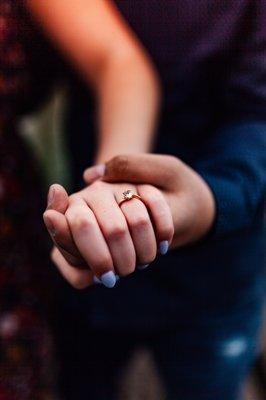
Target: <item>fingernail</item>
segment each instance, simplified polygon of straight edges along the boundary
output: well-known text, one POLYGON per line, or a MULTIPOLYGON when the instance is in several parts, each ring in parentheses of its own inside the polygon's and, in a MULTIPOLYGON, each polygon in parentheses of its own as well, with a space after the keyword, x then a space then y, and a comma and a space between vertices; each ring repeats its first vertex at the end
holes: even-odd
POLYGON ((116 282, 116 277, 113 271, 109 271, 109 272, 103 274, 100 278, 101 281, 103 285, 109 288, 113 288, 115 286, 116 282))
MULTIPOLYGON (((96 276, 94 276, 93 279, 94 284, 102 284, 101 280, 96 276)), ((115 275, 116 281, 117 282, 120 278, 118 275, 115 275)))
POLYGON ((136 267, 140 270, 143 270, 147 268, 149 265, 150 264, 147 264, 143 265, 139 265, 136 267))
POLYGON ((160 241, 159 247, 159 251, 161 255, 165 255, 168 251, 169 247, 169 245, 168 241, 162 241, 161 243, 160 241))
POLYGON ((53 203, 55 191, 53 187, 50 187, 48 194, 47 201, 47 208, 51 207, 52 203, 53 203))

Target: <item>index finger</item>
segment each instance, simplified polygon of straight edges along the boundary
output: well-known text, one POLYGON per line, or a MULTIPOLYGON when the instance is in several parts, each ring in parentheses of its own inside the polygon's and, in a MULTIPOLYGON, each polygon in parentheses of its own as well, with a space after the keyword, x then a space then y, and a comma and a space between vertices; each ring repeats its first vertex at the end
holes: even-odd
POLYGON ((104 175, 102 179, 109 182, 124 182, 126 181, 132 183, 147 183, 165 189, 171 188, 177 183, 177 171, 182 167, 182 162, 175 157, 167 155, 143 154, 132 154, 126 155, 117 156, 107 162, 104 175))
POLYGON ((43 216, 44 221, 48 231, 54 244, 59 250, 67 261, 73 266, 81 268, 89 268, 85 261, 81 255, 75 244, 70 230, 65 215, 62 214, 54 210, 46 210, 43 216))

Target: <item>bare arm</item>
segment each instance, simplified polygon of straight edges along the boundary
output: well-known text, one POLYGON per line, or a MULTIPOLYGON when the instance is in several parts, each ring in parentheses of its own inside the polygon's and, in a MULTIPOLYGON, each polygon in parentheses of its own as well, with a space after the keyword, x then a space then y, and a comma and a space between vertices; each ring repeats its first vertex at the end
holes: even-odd
POLYGON ((151 147, 159 100, 159 89, 157 77, 152 64, 139 43, 121 17, 114 5, 109 0, 27 0, 30 9, 50 38, 83 76, 86 82, 94 89, 98 103, 98 124, 99 130, 96 162, 103 162, 120 153, 129 153, 148 152, 151 147))

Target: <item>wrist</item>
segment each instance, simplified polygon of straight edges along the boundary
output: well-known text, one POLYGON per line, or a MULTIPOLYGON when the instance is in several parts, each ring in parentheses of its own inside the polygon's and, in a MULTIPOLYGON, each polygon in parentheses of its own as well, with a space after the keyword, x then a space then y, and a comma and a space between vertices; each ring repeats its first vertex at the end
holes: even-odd
POLYGON ((171 199, 170 203, 170 207, 172 211, 175 233, 173 243, 173 247, 178 247, 194 243, 201 240, 206 237, 211 230, 215 222, 216 214, 216 205, 213 193, 208 185, 197 173, 193 173, 190 177, 186 176, 188 184, 180 193, 179 189, 171 199))

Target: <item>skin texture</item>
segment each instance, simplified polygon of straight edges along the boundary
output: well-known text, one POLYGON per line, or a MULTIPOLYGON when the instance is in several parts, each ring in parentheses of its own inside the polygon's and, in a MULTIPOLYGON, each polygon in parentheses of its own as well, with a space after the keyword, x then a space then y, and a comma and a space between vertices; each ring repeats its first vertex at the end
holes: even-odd
MULTIPOLYGON (((117 154, 126 152, 137 153, 151 151, 159 104, 159 81, 152 63, 144 50, 117 10, 112 1, 104 0, 69 0, 62 3, 62 0, 27 0, 28 8, 47 36, 84 79, 84 83, 89 85, 94 91, 97 104, 98 126, 96 162, 104 162, 117 154)), ((132 272, 137 262, 143 263, 150 262, 155 256, 157 245, 152 223, 146 208, 135 201, 118 209, 116 196, 111 185, 103 187, 95 184, 92 191, 88 190, 70 197, 68 206, 68 197, 63 188, 56 185, 50 191, 50 201, 54 197, 53 209, 45 213, 44 219, 53 240, 57 247, 52 256, 61 273, 76 287, 82 288, 91 282, 92 273, 87 270, 86 280, 83 272, 81 281, 77 276, 77 272, 74 267, 92 269, 94 276, 101 276, 107 272, 118 272, 122 275, 132 272), (99 208, 104 199, 110 202, 111 212, 106 205, 104 211, 108 218, 103 222, 99 208), (110 220, 115 228, 113 233, 110 228, 110 220), (124 259, 128 260, 123 271, 124 259), (138 229, 138 225, 142 225, 143 230, 138 229), (121 253, 119 243, 123 245, 121 253), (91 242, 90 251, 87 244, 91 242)), ((164 240, 170 240, 172 234, 168 234, 164 240)), ((124 185, 123 190, 130 186, 124 185)), ((123 188, 119 188, 119 195, 123 188)))
MULTIPOLYGON (((215 204, 212 192, 204 180, 192 169, 178 158, 166 155, 141 154, 143 155, 129 155, 116 157, 107 163, 104 179, 109 182, 115 182, 121 180, 126 180, 130 182, 148 183, 160 188, 170 208, 174 223, 174 237, 172 247, 177 247, 192 243, 201 239, 210 229, 213 224, 215 213, 215 204)), ((88 171, 83 175, 86 179, 88 171)))
MULTIPOLYGON (((148 176, 140 176, 138 181, 130 175, 120 173, 130 171, 128 160, 117 158, 114 162, 118 172, 111 177, 118 182, 132 182, 132 184, 110 184, 102 182, 93 183, 82 191, 69 197, 62 187, 56 185, 51 188, 49 195, 49 208, 44 215, 45 222, 53 240, 56 245, 52 257, 62 274, 74 287, 81 288, 90 285, 94 276, 100 276, 111 271, 126 275, 133 272, 136 263, 145 264, 152 261, 161 242, 170 242, 175 231, 175 245, 181 245, 196 240, 202 236, 210 224, 209 209, 206 204, 210 203, 211 195, 203 181, 187 167, 180 168, 183 163, 168 157, 164 163, 152 165, 147 169, 146 159, 137 160, 138 168, 145 166, 145 170, 148 176), (147 207, 138 200, 133 200, 118 207, 117 203, 122 192, 130 187, 142 196, 147 207), (206 217, 204 221, 198 218, 197 212, 206 217), (182 169, 182 173, 174 174, 173 169, 177 172, 182 169)), ((154 128, 158 111, 159 97, 158 79, 150 61, 135 37, 123 20, 111 1, 103 0, 67 0, 62 8, 62 0, 27 0, 28 7, 47 35, 85 80, 94 90, 98 105, 98 145, 95 159, 97 163, 102 163, 118 154, 129 153, 136 154, 149 151, 152 145, 154 128)), ((108 163, 107 171, 111 171, 112 164, 108 163)))
POLYGON ((62 0, 26 0, 32 14, 47 36, 62 54, 84 79, 84 84, 89 85, 95 93, 97 104, 98 134, 97 152, 95 156, 95 163, 101 163, 106 161, 117 154, 146 152, 151 150, 159 104, 159 79, 151 61, 134 34, 129 28, 111 0, 69 0, 62 2, 62 0))
MULTIPOLYGON (((117 156, 106 164, 106 168, 92 167, 85 171, 84 177, 89 186, 77 195, 85 195, 86 201, 96 215, 100 211, 101 217, 109 213, 112 207, 110 201, 106 205, 107 209, 103 211, 103 198, 109 190, 114 190, 114 197, 120 196, 126 185, 115 183, 123 181, 131 182, 132 187, 142 197, 151 216, 157 243, 167 240, 170 242, 173 234, 171 247, 175 248, 196 242, 205 236, 213 224, 215 217, 215 203, 211 190, 199 175, 177 158, 166 155, 141 154, 135 155, 117 156), (94 209, 90 199, 94 197, 94 209), (173 223, 170 229, 170 217, 173 223)), ((57 243, 57 235, 64 239, 65 247, 70 254, 75 246, 80 250, 79 242, 85 238, 88 233, 83 231, 83 239, 74 237, 74 242, 66 230, 62 231, 51 213, 60 213, 54 209, 59 210, 63 195, 63 188, 56 186, 57 193, 51 206, 54 210, 48 210, 44 215, 44 219, 53 220, 53 228, 56 232, 54 239, 57 243)), ((144 230, 142 240, 145 250, 139 248, 136 242, 129 223, 129 232, 134 243, 135 251, 138 247, 138 255, 144 263, 154 256, 152 245, 153 241, 152 234, 144 230)), ((63 270, 62 259, 58 250, 54 250, 53 258, 59 269, 63 270)), ((135 221, 140 221, 139 215, 145 216, 144 207, 143 213, 133 210, 131 223, 134 227, 135 221)), ((67 218, 74 194, 70 199, 65 216, 61 214, 62 219, 67 219, 71 230, 73 222, 67 218)), ((132 272, 132 267, 128 265, 119 273, 126 275, 132 272)), ((141 203, 137 200, 132 200, 124 204, 131 208, 135 204, 141 203)), ((139 228, 138 233, 143 230, 143 220, 139 227, 135 224, 135 229, 139 228)), ((120 208, 126 218, 127 210, 123 210, 124 205, 120 208)), ((73 285, 72 276, 67 280, 73 285)), ((117 268, 114 262, 109 268, 117 268)), ((99 225, 106 222, 103 217, 103 222, 98 221, 99 225)), ((82 273, 85 271, 81 271, 80 282, 82 282, 82 273)), ((84 210, 84 215, 88 214, 88 210, 84 210)), ((68 268, 72 265, 69 259, 68 268)), ((109 250, 113 247, 109 243, 109 250)), ((67 196, 64 201, 67 205, 67 196)), ((117 244, 121 248, 121 242, 117 244)), ((93 267, 94 273, 98 273, 93 267)), ((116 238, 117 231, 113 238, 116 238)), ((81 256, 85 255, 80 251, 81 256)))
MULTIPOLYGON (((112 271, 120 276, 125 276, 133 272, 137 265, 145 265, 150 263, 155 259, 159 243, 163 241, 171 242, 173 235, 173 223, 170 209, 162 193, 155 187, 148 185, 136 185, 120 183, 109 183, 98 180, 79 192, 68 197, 64 189, 59 185, 53 185, 50 190, 49 203, 48 208, 44 214, 44 220, 50 234, 57 248, 53 253, 53 259, 61 272, 64 267, 60 253, 68 263, 68 270, 75 267, 91 269, 93 276, 100 277, 107 272, 112 271), (129 188, 141 195, 143 202, 137 199, 133 199, 123 203, 119 208, 119 203, 123 199, 122 192, 129 188)), ((75 269, 74 280, 67 279, 73 286, 77 287, 75 269)), ((71 274, 62 274, 68 278, 71 274)))

